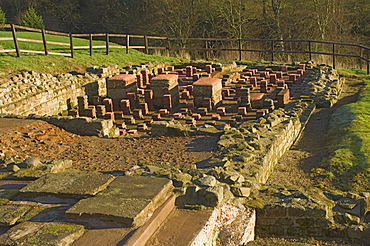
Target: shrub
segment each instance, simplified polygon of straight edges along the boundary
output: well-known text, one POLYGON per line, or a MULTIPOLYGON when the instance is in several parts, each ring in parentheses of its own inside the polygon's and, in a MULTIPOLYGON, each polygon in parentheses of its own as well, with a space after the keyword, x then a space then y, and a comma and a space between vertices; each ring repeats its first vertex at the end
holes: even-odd
POLYGON ((21 23, 23 26, 28 27, 40 29, 44 29, 44 23, 42 17, 42 16, 37 15, 37 14, 34 8, 30 7, 27 11, 21 23))

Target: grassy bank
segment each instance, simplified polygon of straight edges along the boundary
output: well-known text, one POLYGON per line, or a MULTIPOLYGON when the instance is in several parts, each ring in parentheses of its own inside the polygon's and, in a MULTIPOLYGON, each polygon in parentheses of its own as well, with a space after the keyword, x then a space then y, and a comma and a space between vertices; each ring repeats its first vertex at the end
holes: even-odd
MULTIPOLYGON (((73 71, 84 72, 86 67, 94 65, 99 66, 106 64, 113 64, 123 66, 148 62, 156 62, 179 63, 187 61, 176 57, 171 57, 148 55, 136 50, 131 49, 128 55, 125 49, 110 49, 109 55, 105 55, 105 49, 94 49, 93 56, 89 56, 89 50, 75 50, 75 58, 65 57, 64 56, 31 54, 22 53, 20 58, 16 57, 14 53, 0 53, 0 74, 13 73, 22 69, 31 70, 39 72, 55 74, 73 71)), ((43 45, 41 44, 26 42, 19 42, 20 49, 25 50, 32 50, 43 51, 43 45)), ((41 40, 41 34, 30 32, 18 32, 17 37, 26 39, 41 40)), ((48 41, 69 43, 69 37, 50 35, 46 35, 48 41)), ((54 52, 69 53, 69 47, 65 46, 48 45, 48 50, 54 52)), ((13 41, 0 41, 0 49, 14 49, 14 45, 13 41)), ((75 46, 88 46, 89 42, 87 39, 75 38, 73 40, 75 46)), ((11 37, 11 32, 0 32, 0 37, 11 37)), ((105 41, 97 41, 93 40, 93 45, 105 45, 105 41)), ((111 45, 118 45, 112 42, 111 45)))
POLYGON ((360 70, 345 70, 344 72, 351 76, 355 76, 363 79, 365 86, 361 94, 359 101, 344 106, 340 108, 334 113, 330 122, 328 137, 328 146, 329 156, 322 164, 322 168, 326 170, 326 181, 330 181, 336 188, 346 191, 366 191, 370 190, 370 167, 369 165, 370 153, 370 79, 360 70))

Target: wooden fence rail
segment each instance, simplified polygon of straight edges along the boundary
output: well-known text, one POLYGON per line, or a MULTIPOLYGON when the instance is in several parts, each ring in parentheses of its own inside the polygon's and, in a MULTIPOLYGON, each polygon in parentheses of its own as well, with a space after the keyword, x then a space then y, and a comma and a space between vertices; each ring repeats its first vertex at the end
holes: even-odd
POLYGON ((268 39, 234 39, 212 38, 169 38, 165 37, 137 35, 100 33, 96 34, 75 34, 58 32, 25 27, 12 24, 0 25, 0 28, 10 29, 12 33, 12 37, 0 38, 0 41, 14 41, 14 49, 6 49, 0 50, 0 53, 7 52, 15 52, 17 57, 21 57, 21 53, 36 53, 48 55, 58 55, 74 57, 74 50, 83 49, 89 50, 91 57, 94 49, 105 49, 105 52, 108 56, 110 49, 125 49, 128 54, 130 49, 138 49, 143 50, 147 55, 152 50, 166 50, 170 52, 184 51, 189 52, 200 51, 205 53, 205 58, 208 58, 210 52, 219 52, 224 51, 233 52, 237 52, 239 60, 243 60, 243 55, 254 52, 264 54, 270 54, 269 60, 274 61, 277 54, 308 54, 307 59, 312 60, 313 55, 318 55, 331 56, 332 61, 332 65, 335 69, 337 62, 337 57, 346 57, 358 59, 358 63, 365 62, 367 73, 370 74, 370 48, 362 45, 356 44, 334 42, 313 40, 290 40, 268 39), (41 33, 41 39, 37 40, 17 38, 17 30, 36 32, 41 33), (27 42, 43 44, 43 51, 26 50, 20 49, 19 42, 27 42), (69 37, 69 42, 65 43, 59 42, 47 41, 46 34, 49 34, 69 37), (69 47, 69 52, 62 53, 58 52, 50 52, 47 45, 53 45, 69 47), (75 46, 72 39, 77 37, 84 38, 89 40, 89 45, 81 46, 75 46), (111 45, 109 41, 113 38, 119 38, 124 39, 123 45, 111 45), (93 45, 94 37, 97 37, 105 41, 105 45, 93 45), (289 44, 299 45, 299 47, 288 49, 284 48, 289 44), (251 46, 260 48, 246 48, 245 45, 249 43, 253 44, 251 46), (327 47, 323 50, 319 50, 318 45, 324 45, 327 47), (154 40, 157 46, 150 46, 150 40, 154 40), (140 40, 141 45, 134 44, 133 40, 140 40), (358 49, 352 50, 348 51, 348 48, 358 49), (226 45, 219 45, 225 42, 226 45), (203 41, 203 45, 198 43, 203 41))

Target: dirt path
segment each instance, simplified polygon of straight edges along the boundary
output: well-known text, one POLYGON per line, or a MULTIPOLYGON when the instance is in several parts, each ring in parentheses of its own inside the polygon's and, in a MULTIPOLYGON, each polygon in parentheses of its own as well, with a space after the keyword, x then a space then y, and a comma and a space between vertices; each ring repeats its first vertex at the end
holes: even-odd
POLYGON ((315 182, 309 175, 312 168, 318 167, 323 158, 328 154, 325 147, 327 142, 326 135, 329 125, 330 118, 337 108, 350 103, 357 101, 359 92, 364 84, 360 81, 353 78, 346 78, 346 82, 338 102, 331 108, 316 109, 312 116, 299 140, 284 154, 276 166, 274 171, 267 182, 269 184, 287 185, 290 186, 306 187, 313 186, 315 182))
POLYGON ((174 137, 161 137, 121 138, 109 139, 76 135, 42 121, 21 119, 0 118, 0 158, 4 157, 22 160, 28 157, 35 157, 44 160, 72 159, 74 168, 78 169, 104 171, 124 170, 134 165, 146 164, 165 163, 168 165, 190 165, 204 161, 212 155, 212 152, 216 151, 218 136, 174 137))

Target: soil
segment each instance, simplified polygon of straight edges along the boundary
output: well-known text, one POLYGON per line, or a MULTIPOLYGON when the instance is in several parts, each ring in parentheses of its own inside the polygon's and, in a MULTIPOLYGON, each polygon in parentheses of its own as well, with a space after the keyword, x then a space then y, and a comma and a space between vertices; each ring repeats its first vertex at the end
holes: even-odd
POLYGON ((285 185, 299 187, 312 187, 316 184, 314 179, 310 177, 311 170, 318 167, 324 157, 328 155, 326 148, 327 138, 326 133, 327 133, 331 116, 338 108, 346 104, 352 103, 357 101, 359 97, 359 94, 364 85, 360 80, 353 78, 346 78, 346 82, 338 101, 333 107, 316 109, 312 115, 301 136, 289 150, 284 154, 275 167, 274 171, 270 176, 267 182, 269 184, 285 185))
POLYGON ((108 139, 89 136, 82 136, 76 135, 42 121, 21 119, 0 118, 0 155, 10 158, 23 160, 28 157, 40 158, 42 160, 49 160, 68 159, 73 160, 73 167, 77 169, 86 170, 106 171, 125 170, 132 166, 142 164, 148 164, 165 163, 169 165, 191 165, 204 161, 211 156, 213 151, 216 151, 217 136, 175 137, 140 137, 108 139))

